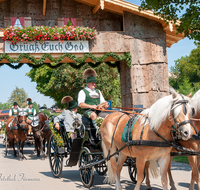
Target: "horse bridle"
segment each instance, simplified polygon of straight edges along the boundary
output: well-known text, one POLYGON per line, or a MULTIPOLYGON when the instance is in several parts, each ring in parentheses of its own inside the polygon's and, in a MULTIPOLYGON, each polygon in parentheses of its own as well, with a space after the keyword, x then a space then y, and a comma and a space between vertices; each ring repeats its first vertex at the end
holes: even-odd
POLYGON ((19 114, 18 116, 19 120, 18 118, 19 123, 22 123, 24 120, 27 125, 27 121, 28 120, 24 119, 24 115, 21 117, 23 117, 22 121, 20 118, 21 116, 19 114))
POLYGON ((176 102, 173 103, 171 108, 172 112, 172 116, 174 121, 174 124, 177 130, 179 128, 183 125, 184 125, 188 123, 191 125, 192 125, 192 126, 197 134, 199 134, 198 130, 196 128, 191 121, 192 120, 187 120, 183 121, 180 123, 177 122, 175 117, 174 110, 175 108, 179 106, 179 105, 183 105, 183 112, 186 116, 187 112, 186 104, 188 103, 188 100, 185 100, 183 96, 181 94, 182 100, 180 100, 176 102), (174 107, 175 105, 176 107, 174 107))

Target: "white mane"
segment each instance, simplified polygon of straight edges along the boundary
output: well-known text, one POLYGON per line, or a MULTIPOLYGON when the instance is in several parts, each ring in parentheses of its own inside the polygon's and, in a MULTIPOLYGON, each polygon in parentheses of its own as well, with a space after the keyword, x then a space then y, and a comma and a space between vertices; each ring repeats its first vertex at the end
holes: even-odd
POLYGON ((193 96, 191 99, 190 106, 191 104, 191 107, 195 109, 195 113, 197 114, 200 110, 200 90, 198 90, 193 96))
MULTIPOLYGON (((170 116, 171 107, 173 103, 177 101, 182 100, 182 97, 178 93, 177 96, 174 100, 172 96, 173 95, 166 96, 162 98, 157 101, 150 107, 149 112, 149 123, 150 129, 153 129, 158 130, 162 123, 163 122, 170 116)), ((182 106, 176 106, 174 110, 174 117, 176 118, 180 113, 182 109, 182 106)), ((189 98, 184 96, 184 99, 189 100, 189 98)))

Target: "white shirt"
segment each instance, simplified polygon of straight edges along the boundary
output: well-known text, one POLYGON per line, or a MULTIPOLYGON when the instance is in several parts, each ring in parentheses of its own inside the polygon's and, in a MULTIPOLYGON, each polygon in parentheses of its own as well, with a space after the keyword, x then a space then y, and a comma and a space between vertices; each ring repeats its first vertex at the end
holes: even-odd
POLYGON ((17 109, 13 109, 15 108, 14 107, 13 105, 9 111, 9 116, 12 116, 12 108, 14 112, 17 112, 17 110, 18 109, 20 112, 20 109, 17 105, 17 109))
POLYGON ((34 109, 33 108, 30 109, 28 105, 26 108, 26 112, 28 109, 28 112, 32 112, 32 109, 33 109, 33 116, 37 115, 36 114, 36 110, 34 109))
MULTIPOLYGON (((81 103, 85 103, 86 95, 84 91, 82 90, 81 90, 78 95, 78 105, 81 103)), ((91 89, 87 87, 85 89, 91 93, 92 94, 96 94, 97 93, 95 89, 91 89)), ((98 90, 100 94, 100 103, 105 102, 106 102, 100 90, 98 90)))

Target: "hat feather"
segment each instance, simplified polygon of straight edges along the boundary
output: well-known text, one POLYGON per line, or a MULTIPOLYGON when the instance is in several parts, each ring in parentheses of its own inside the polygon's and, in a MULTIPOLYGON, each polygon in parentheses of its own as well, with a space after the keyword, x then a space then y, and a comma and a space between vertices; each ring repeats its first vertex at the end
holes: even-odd
POLYGON ((86 78, 90 77, 92 74, 95 78, 97 75, 97 74, 95 70, 91 68, 89 68, 85 70, 83 74, 83 77, 86 78))
POLYGON ((66 96, 62 98, 61 103, 64 104, 69 102, 73 100, 74 99, 70 96, 66 96))
POLYGON ((32 99, 31 98, 27 98, 26 102, 27 101, 32 101, 32 99))

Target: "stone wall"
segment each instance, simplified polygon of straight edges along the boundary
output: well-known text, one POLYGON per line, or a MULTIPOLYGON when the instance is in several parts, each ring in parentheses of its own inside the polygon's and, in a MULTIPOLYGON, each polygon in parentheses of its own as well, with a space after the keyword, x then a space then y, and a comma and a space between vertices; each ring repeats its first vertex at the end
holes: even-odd
POLYGON ((127 66, 126 63, 122 62, 120 67, 121 85, 122 96, 123 102, 123 106, 127 107, 131 107, 135 104, 143 104, 144 107, 148 107, 152 105, 155 101, 164 96, 168 94, 169 88, 168 73, 168 69, 166 47, 166 37, 161 24, 151 20, 126 12, 124 13, 125 27, 125 34, 128 36, 130 44, 130 52, 132 56, 132 66, 130 70, 127 66))

